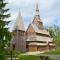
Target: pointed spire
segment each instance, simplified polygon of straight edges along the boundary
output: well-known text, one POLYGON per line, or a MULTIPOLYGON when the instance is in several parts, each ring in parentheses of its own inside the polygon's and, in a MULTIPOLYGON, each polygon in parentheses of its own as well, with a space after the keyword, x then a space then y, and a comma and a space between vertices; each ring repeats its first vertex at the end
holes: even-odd
POLYGON ((41 24, 42 22, 40 18, 40 14, 39 10, 38 3, 36 3, 36 7, 35 14, 34 18, 33 23, 36 23, 38 20, 41 24))
POLYGON ((16 21, 16 22, 14 26, 14 30, 21 30, 25 31, 25 30, 22 18, 20 11, 20 8, 17 16, 16 21))
POLYGON ((38 3, 36 3, 36 14, 35 15, 40 17, 39 10, 38 3))

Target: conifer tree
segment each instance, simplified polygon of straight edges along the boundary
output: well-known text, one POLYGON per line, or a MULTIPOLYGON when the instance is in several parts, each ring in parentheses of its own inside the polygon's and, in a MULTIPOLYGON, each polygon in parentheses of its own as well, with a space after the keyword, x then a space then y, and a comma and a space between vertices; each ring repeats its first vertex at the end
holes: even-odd
POLYGON ((9 9, 7 9, 5 8, 7 3, 6 4, 5 0, 0 0, 0 49, 4 50, 4 47, 6 47, 11 39, 11 35, 9 31, 8 32, 8 28, 5 28, 5 26, 7 22, 5 21, 4 20, 4 19, 9 17, 11 15, 9 14, 5 14, 7 13, 9 9))

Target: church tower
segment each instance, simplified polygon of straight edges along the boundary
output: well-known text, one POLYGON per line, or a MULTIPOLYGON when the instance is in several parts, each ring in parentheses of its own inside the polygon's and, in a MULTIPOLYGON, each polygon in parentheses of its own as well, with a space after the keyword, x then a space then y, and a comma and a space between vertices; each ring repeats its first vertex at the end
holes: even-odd
POLYGON ((15 48, 15 50, 25 52, 26 51, 26 47, 25 36, 25 30, 22 17, 20 11, 19 11, 18 15, 16 19, 16 20, 13 31, 13 35, 12 44, 12 48, 15 48))

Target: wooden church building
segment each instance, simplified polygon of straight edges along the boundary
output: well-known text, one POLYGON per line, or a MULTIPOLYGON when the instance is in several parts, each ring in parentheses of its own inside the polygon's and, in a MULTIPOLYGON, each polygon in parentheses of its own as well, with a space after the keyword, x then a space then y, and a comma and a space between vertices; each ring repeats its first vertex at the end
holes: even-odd
POLYGON ((20 11, 18 14, 15 25, 14 24, 13 36, 11 44, 12 47, 15 47, 16 50, 26 52, 26 51, 31 52, 40 51, 44 51, 51 50, 55 48, 55 45, 53 41, 53 38, 51 38, 49 32, 44 28, 43 23, 41 20, 39 12, 38 4, 36 4, 36 12, 33 20, 29 25, 26 31, 25 30, 22 17, 20 11))

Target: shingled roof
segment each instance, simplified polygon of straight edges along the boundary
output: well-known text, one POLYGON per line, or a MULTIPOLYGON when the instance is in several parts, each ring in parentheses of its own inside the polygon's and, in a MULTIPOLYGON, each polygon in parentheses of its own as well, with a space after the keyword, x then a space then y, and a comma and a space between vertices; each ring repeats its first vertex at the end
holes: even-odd
POLYGON ((39 29, 37 25, 32 23, 31 25, 35 31, 35 32, 44 34, 49 35, 49 32, 44 29, 39 29))
POLYGON ((53 42, 53 39, 51 37, 47 37, 35 35, 36 36, 29 36, 26 41, 37 41, 48 42, 46 43, 50 42, 53 42))
POLYGON ((16 19, 16 21, 14 26, 14 30, 20 30, 25 31, 25 27, 24 26, 22 17, 20 12, 20 10, 16 19))
POLYGON ((27 45, 32 45, 43 46, 47 46, 47 43, 42 43, 32 42, 27 45))

